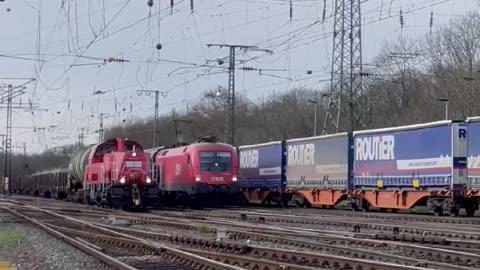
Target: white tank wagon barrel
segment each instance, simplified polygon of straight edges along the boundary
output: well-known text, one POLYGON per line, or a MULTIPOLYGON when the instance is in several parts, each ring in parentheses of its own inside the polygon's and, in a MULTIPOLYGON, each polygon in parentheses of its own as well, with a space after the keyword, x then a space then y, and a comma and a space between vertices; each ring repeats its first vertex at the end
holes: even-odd
POLYGON ((69 172, 71 176, 72 177, 78 182, 83 183, 84 181, 85 173, 85 169, 88 164, 89 157, 95 145, 93 145, 86 148, 82 149, 78 151, 74 154, 70 160, 69 165, 69 172))

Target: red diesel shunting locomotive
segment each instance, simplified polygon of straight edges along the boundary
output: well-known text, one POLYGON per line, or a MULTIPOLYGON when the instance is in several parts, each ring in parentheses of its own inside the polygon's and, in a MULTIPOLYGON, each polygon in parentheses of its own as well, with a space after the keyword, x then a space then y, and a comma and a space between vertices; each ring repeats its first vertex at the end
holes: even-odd
POLYGON ((240 197, 240 191, 237 183, 238 167, 238 160, 235 148, 230 145, 221 143, 217 143, 215 138, 210 137, 206 137, 195 143, 170 148, 164 147, 145 150, 151 155, 151 159, 154 164, 154 170, 153 178, 158 181, 166 203, 179 203, 188 207, 205 202, 228 203, 235 203, 240 197))
POLYGON ((79 152, 71 159, 69 167, 70 175, 78 182, 83 182, 83 188, 85 197, 88 203, 113 206, 114 207, 143 207, 158 203, 160 192, 157 183, 151 179, 150 165, 148 161, 148 156, 143 150, 142 146, 136 142, 118 138, 108 140, 90 147, 79 152))
POLYGON ((161 193, 157 183, 151 177, 150 163, 146 154, 139 143, 120 138, 108 140, 88 147, 77 152, 71 159, 69 164, 36 172, 30 176, 16 177, 12 184, 12 189, 15 193, 35 195, 88 203, 114 207, 133 207, 140 208, 159 205, 161 193))

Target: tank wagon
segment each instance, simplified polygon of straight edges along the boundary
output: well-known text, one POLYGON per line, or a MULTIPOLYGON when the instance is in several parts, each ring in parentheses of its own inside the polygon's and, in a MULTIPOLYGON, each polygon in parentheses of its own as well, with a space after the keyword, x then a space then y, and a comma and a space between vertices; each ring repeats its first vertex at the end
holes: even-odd
POLYGON ((195 143, 185 145, 146 150, 154 164, 153 177, 158 182, 163 193, 163 198, 166 203, 173 204, 180 204, 188 207, 200 205, 206 203, 222 203, 233 201, 239 197, 239 189, 237 184, 238 166, 238 161, 235 148, 229 145, 221 143, 217 143, 215 138, 205 138, 195 143))
POLYGON ((470 162, 469 167, 472 172, 471 176, 467 178, 467 146, 470 156, 480 156, 480 141, 473 136, 480 138, 480 118, 467 121, 442 121, 423 124, 297 139, 265 144, 237 147, 240 159, 239 168, 239 181, 244 197, 250 202, 268 203, 272 201, 285 205, 290 201, 302 206, 333 207, 341 201, 347 200, 353 210, 368 210, 373 207, 394 212, 400 209, 407 209, 417 206, 427 206, 438 216, 446 210, 453 216, 458 215, 459 209, 463 207, 469 217, 478 209, 478 188, 480 184, 480 164, 470 162), (471 130, 472 137, 467 136, 468 125, 471 130))
POLYGON ((67 199, 79 202, 117 207, 145 207, 159 204, 161 193, 157 182, 151 178, 151 170, 147 155, 137 142, 117 138, 108 140, 82 149, 73 155, 68 165, 58 167, 37 172, 26 178, 18 178, 13 184, 15 191, 48 197, 54 197, 60 199, 67 199))
POLYGON ((63 165, 49 168, 32 174, 27 176, 18 176, 11 181, 11 188, 12 192, 16 193, 29 195, 30 194, 37 196, 41 196, 49 198, 51 197, 61 199, 65 199, 70 192, 76 186, 70 180, 68 169, 68 165, 63 165))
POLYGON ((19 176, 14 179, 11 184, 11 190, 15 193, 45 197, 47 198, 64 199, 71 198, 72 195, 82 188, 82 184, 77 182, 72 178, 70 177, 68 165, 61 165, 63 166, 58 166, 39 171, 27 176, 19 176))

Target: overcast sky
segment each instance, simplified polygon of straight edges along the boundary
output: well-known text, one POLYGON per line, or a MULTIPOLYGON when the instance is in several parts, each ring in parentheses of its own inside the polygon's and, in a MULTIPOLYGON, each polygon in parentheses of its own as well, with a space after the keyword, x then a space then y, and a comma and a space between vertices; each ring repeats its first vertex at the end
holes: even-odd
MULTIPOLYGON (((149 8, 146 0, 7 0, 0 2, 0 82, 16 85, 27 81, 6 78, 37 78, 27 86, 27 93, 21 97, 22 103, 34 102, 42 109, 33 111, 14 110, 13 145, 26 141, 29 152, 37 152, 77 141, 80 127, 92 132, 86 139, 86 143, 95 143, 99 135, 94 133, 99 124, 98 115, 103 112, 112 115, 104 121, 106 126, 118 125, 135 118, 153 116, 154 96, 138 96, 136 89, 151 89, 165 91, 160 101, 160 114, 174 110, 184 112, 189 104, 197 103, 205 90, 227 85, 226 63, 220 67, 214 60, 228 56, 227 48, 207 48, 206 43, 217 43, 253 45, 272 50, 273 54, 258 52, 238 52, 237 60, 251 60, 246 63, 238 63, 238 67, 262 68, 264 72, 237 70, 236 91, 256 100, 297 87, 321 88, 330 77, 333 21, 332 10, 333 0, 293 0, 293 16, 291 21, 289 0, 194 0, 193 14, 190 8, 190 0, 176 0, 172 10, 169 0, 154 0, 153 7, 149 8), (122 59, 129 62, 118 63, 102 61, 109 58, 122 59), (93 95, 94 91, 106 92, 100 95, 93 95), (325 2, 325 21, 322 14, 325 2), (156 49, 157 44, 161 44, 161 50, 156 49)), ((430 32, 430 13, 433 12, 433 31, 446 24, 452 17, 480 8, 475 0, 363 0, 362 5, 363 62, 368 63, 377 55, 383 42, 394 39, 401 35, 412 38, 422 38, 430 32), (401 30, 399 15, 401 9, 404 15, 405 25, 401 30)), ((6 125, 4 116, 0 126, 4 129, 6 125)))

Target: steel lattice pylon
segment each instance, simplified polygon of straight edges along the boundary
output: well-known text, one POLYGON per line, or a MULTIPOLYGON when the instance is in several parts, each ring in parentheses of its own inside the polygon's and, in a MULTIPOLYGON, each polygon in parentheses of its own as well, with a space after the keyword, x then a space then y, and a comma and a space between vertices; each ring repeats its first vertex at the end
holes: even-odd
POLYGON ((234 133, 235 135, 234 126, 235 128, 234 122, 235 116, 234 118, 235 108, 235 59, 236 47, 229 47, 229 67, 228 71, 229 77, 227 97, 228 114, 225 123, 225 133, 226 141, 233 145, 234 143, 234 133))
POLYGON ((1 108, 6 108, 7 112, 7 116, 6 129, 4 136, 4 168, 2 185, 1 190, 2 188, 4 194, 11 192, 9 183, 11 178, 12 158, 11 160, 12 150, 12 127, 13 109, 33 109, 31 104, 22 107, 22 104, 13 106, 13 99, 22 95, 26 93, 25 89, 26 89, 25 85, 35 80, 33 79, 27 79, 27 82, 16 86, 9 84, 0 84, 0 103, 6 103, 6 107, 1 108))
POLYGON ((360 0, 335 0, 335 7, 332 62, 332 69, 331 86, 329 94, 329 102, 323 128, 322 134, 335 133, 343 131, 352 131, 359 127, 364 127, 363 114, 359 111, 362 95, 362 77, 361 79, 362 65, 361 30, 361 9, 360 0))
POLYGON ((229 48, 229 62, 228 73, 229 77, 227 94, 226 99, 226 108, 227 110, 225 124, 225 139, 229 144, 234 145, 235 141, 235 106, 236 108, 235 99, 235 58, 237 49, 242 49, 245 51, 251 50, 252 51, 261 51, 265 52, 272 53, 272 51, 265 49, 261 49, 256 46, 237 45, 225 44, 207 44, 208 47, 225 47, 229 48))
POLYGON ((5 142, 4 177, 4 195, 7 190, 10 195, 10 191, 11 171, 11 166, 12 144, 12 107, 13 91, 13 87, 10 85, 8 85, 7 96, 7 116, 6 137, 5 142), (7 182, 7 177, 8 179, 8 185, 7 182))

